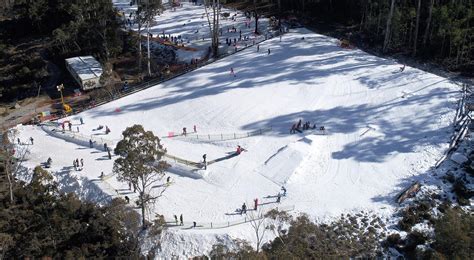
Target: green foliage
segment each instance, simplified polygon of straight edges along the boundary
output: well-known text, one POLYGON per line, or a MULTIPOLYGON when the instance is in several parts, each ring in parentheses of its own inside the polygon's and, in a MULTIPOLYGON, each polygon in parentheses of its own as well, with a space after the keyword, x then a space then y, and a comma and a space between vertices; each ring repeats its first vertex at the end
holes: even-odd
POLYGON ((24 186, 17 184, 14 191, 16 200, 12 205, 7 197, 0 197, 0 204, 3 208, 0 212, 0 243, 6 245, 5 259, 53 257, 57 259, 74 258, 103 258, 126 257, 137 257, 136 236, 131 222, 138 223, 138 215, 115 201, 110 206, 98 207, 91 203, 83 203, 72 194, 58 194, 50 181, 51 175, 37 166, 32 183, 24 186))
POLYGON ((169 166, 166 162, 161 160, 165 152, 160 142, 160 139, 154 135, 151 131, 145 131, 142 125, 136 125, 127 128, 122 134, 123 138, 116 146, 114 152, 120 157, 114 161, 113 171, 117 173, 117 179, 132 184, 139 193, 139 199, 137 202, 142 210, 142 220, 143 226, 146 226, 145 214, 145 210, 148 204, 151 203, 163 194, 167 186, 163 183, 164 172, 169 166))
POLYGON ((433 246, 435 250, 444 255, 448 259, 473 259, 474 249, 473 233, 474 227, 474 218, 473 216, 458 209, 448 209, 442 218, 435 222, 435 242, 433 246))

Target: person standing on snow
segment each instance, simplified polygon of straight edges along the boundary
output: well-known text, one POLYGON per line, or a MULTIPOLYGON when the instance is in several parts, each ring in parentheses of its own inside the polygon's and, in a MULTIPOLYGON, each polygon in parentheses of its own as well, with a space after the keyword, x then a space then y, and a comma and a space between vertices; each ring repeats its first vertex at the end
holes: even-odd
POLYGON ((107 143, 104 143, 103 147, 104 145, 104 151, 105 151, 109 150, 106 148, 108 148, 107 143))
POLYGON ((184 225, 183 219, 183 215, 181 213, 180 218, 180 224, 181 226, 184 225))
POLYGON ((280 203, 281 198, 281 194, 279 193, 278 193, 276 201, 276 203, 280 203))
POLYGON ((281 195, 286 196, 286 192, 287 192, 286 188, 283 186, 282 185, 281 189, 283 193, 283 194, 281 195))
POLYGON ((90 138, 89 143, 90 148, 93 148, 93 142, 90 138))
POLYGON ((18 145, 22 144, 21 143, 20 138, 17 138, 18 145))
POLYGON ((178 219, 177 215, 174 215, 174 220, 175 218, 176 227, 178 224, 178 219))
POLYGON ((186 128, 187 127, 183 127, 183 130, 182 135, 186 136, 187 133, 186 128))
POLYGON ((257 52, 259 52, 260 46, 258 43, 257 48, 257 52))
POLYGON ((193 127, 194 133, 197 133, 197 129, 195 124, 193 127))
POLYGON ((241 208, 241 215, 244 214, 246 214, 247 207, 245 203, 246 202, 244 202, 241 208))
POLYGON ((85 166, 84 165, 84 161, 83 158, 81 158, 80 163, 81 163, 81 167, 85 166))
POLYGON ((33 137, 30 137, 31 146, 32 144, 33 146, 34 141, 33 137))
POLYGON ((254 201, 254 209, 256 212, 258 205, 258 198, 255 198, 254 201))
POLYGON ((268 51, 268 55, 270 55, 271 51, 269 47, 268 51))
POLYGON ((236 77, 235 73, 232 67, 230 69, 230 74, 234 76, 235 77, 236 77))
POLYGON ((77 167, 76 162, 77 161, 73 160, 73 165, 75 170, 77 171, 77 167))

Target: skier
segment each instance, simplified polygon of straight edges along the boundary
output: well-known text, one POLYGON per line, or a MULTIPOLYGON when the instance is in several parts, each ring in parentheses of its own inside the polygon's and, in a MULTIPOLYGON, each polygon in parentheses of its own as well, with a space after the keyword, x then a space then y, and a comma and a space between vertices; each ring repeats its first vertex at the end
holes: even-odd
POLYGON ((178 224, 178 219, 177 215, 174 215, 174 220, 175 218, 176 227, 178 224))
POLYGON ((406 66, 404 63, 402 67, 400 67, 400 72, 403 72, 406 66))
POLYGON ((276 203, 280 203, 281 198, 281 194, 279 193, 278 193, 276 201, 276 203))
POLYGON ((246 214, 247 207, 245 203, 246 202, 244 202, 241 208, 241 215, 244 214, 246 214))
POLYGON ((90 148, 93 148, 93 142, 90 138, 89 143, 90 148))
POLYGON ((283 194, 281 195, 286 196, 286 192, 287 192, 286 188, 283 186, 282 185, 281 189, 283 193, 283 194))
POLYGON ((180 218, 180 225, 184 225, 183 219, 183 215, 181 213, 180 218))
POLYGON ((271 51, 269 47, 268 51, 268 55, 270 55, 271 51))
POLYGON ((85 166, 84 165, 84 161, 83 158, 81 158, 80 163, 81 163, 81 167, 85 166))
POLYGON ((81 116, 80 119, 79 119, 82 126, 84 124, 83 119, 81 116))
POLYGON ((30 137, 30 141, 32 146, 34 142, 32 141, 34 141, 33 137, 30 137))
POLYGON ((194 133, 197 133, 197 129, 195 124, 193 127, 194 133))
POLYGON ((186 136, 187 132, 186 131, 186 127, 183 127, 183 130, 182 135, 186 136))
POLYGON ((256 212, 258 205, 258 198, 255 198, 254 201, 254 209, 256 212))
POLYGON ((206 158, 207 160, 207 156, 205 153, 202 157, 203 159, 204 169, 207 170, 207 161, 206 158))
POLYGON ((291 130, 290 129, 290 134, 296 133, 296 124, 293 124, 291 130))

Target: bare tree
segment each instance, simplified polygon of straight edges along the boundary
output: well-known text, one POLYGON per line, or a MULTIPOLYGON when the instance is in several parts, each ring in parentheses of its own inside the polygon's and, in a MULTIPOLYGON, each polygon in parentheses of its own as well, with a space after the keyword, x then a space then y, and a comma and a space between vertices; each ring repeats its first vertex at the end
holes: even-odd
POLYGON ((391 0, 391 5, 389 13, 389 15, 387 18, 385 34, 384 42, 383 47, 383 52, 386 52, 388 48, 390 40, 391 31, 391 27, 394 10, 395 6, 395 1, 397 0, 391 0))
POLYGON ((256 237, 256 248, 258 254, 264 238, 264 236, 267 230, 266 222, 266 218, 263 212, 262 207, 259 207, 256 213, 253 211, 249 213, 250 219, 250 224, 253 229, 254 233, 256 237))
POLYGON ((218 56, 219 35, 219 31, 220 7, 220 0, 212 0, 212 4, 209 3, 209 0, 205 0, 204 3, 205 11, 209 26, 211 38, 211 48, 213 58, 218 56), (213 16, 212 19, 212 24, 210 17, 208 9, 207 10, 209 4, 211 8, 213 16))

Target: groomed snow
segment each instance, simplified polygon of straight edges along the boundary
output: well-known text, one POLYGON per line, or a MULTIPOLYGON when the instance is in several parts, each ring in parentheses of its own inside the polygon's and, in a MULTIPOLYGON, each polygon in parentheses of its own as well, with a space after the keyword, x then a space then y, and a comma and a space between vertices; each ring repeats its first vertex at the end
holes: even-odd
MULTIPOLYGON (((125 128, 134 124, 141 124, 159 136, 166 136, 170 132, 180 133, 184 126, 190 133, 195 124, 199 134, 229 134, 246 132, 272 127, 271 132, 239 140, 208 142, 163 138, 162 142, 170 154, 189 160, 199 162, 205 152, 209 161, 226 156, 239 145, 249 150, 238 156, 211 164, 205 172, 175 164, 169 172, 172 184, 153 209, 173 221, 173 215, 183 214, 187 228, 192 220, 201 225, 223 225, 228 222, 239 221, 245 217, 234 213, 244 202, 251 208, 255 197, 269 209, 275 207, 294 208, 293 213, 305 213, 316 219, 330 219, 344 213, 367 211, 383 216, 390 216, 395 208, 394 197, 413 181, 420 179, 443 153, 452 131, 451 123, 455 113, 456 102, 460 95, 458 87, 447 79, 407 66, 403 72, 399 72, 401 65, 394 61, 373 56, 359 50, 340 49, 338 40, 316 34, 305 29, 298 29, 284 35, 281 42, 276 38, 260 43, 260 53, 253 47, 167 82, 68 118, 74 123, 73 130, 79 127, 82 134, 117 140, 125 128), (325 136, 317 129, 289 135, 290 127, 300 119, 326 128, 325 136), (279 205, 275 203, 275 196, 283 184, 288 192, 279 205), (100 125, 106 125, 113 131, 108 135, 102 135, 103 131, 92 131, 100 125), (79 125, 78 117, 84 118, 85 125, 79 125), (237 77, 229 74, 232 67, 237 77)), ((127 185, 118 183, 113 175, 104 182, 96 180, 102 171, 107 175, 112 171, 113 160, 108 160, 106 153, 47 135, 41 128, 30 126, 18 126, 19 138, 25 141, 32 135, 36 143, 31 146, 29 159, 22 165, 31 169, 51 156, 53 163, 51 170, 66 179, 83 178, 80 182, 90 182, 112 196, 135 196, 127 191, 127 185), (75 172, 71 162, 77 158, 85 158, 84 171, 75 172)), ((175 238, 163 241, 162 257, 170 257, 172 253, 186 257, 208 252, 216 241, 224 235, 252 239, 251 231, 246 224, 223 229, 174 230, 167 235, 175 238), (195 236, 209 236, 202 243, 194 247, 186 246, 187 241, 200 242, 195 236)), ((68 188, 84 195, 84 186, 68 188)), ((70 186, 74 186, 76 182, 69 180, 70 186)))

